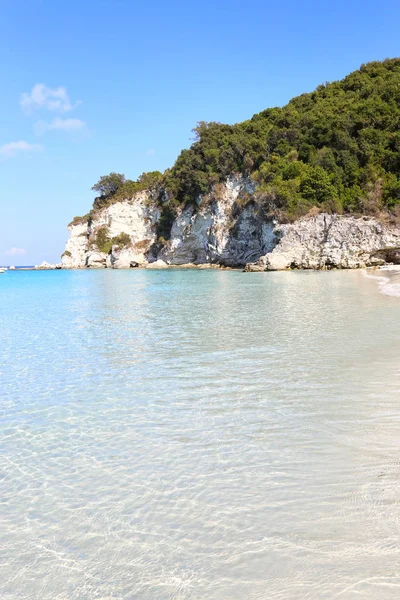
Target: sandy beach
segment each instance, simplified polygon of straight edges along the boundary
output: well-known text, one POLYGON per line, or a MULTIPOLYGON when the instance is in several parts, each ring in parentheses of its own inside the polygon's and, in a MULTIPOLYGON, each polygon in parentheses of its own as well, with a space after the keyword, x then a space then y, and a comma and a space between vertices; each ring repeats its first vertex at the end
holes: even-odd
POLYGON ((376 279, 378 283, 380 292, 383 294, 396 297, 400 297, 400 265, 388 265, 377 269, 365 269, 366 277, 370 277, 376 279))

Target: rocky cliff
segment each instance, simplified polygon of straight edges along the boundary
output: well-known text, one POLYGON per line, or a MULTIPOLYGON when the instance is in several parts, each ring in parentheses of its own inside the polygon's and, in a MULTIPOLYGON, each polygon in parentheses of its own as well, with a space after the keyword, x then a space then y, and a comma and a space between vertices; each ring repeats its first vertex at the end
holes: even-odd
POLYGON ((173 165, 162 173, 158 171, 144 172, 135 181, 115 172, 101 176, 91 189, 98 194, 87 218, 75 218, 70 227, 70 235, 63 258, 63 267, 119 268, 192 264, 243 266, 254 271, 293 268, 353 268, 399 261, 399 229, 382 223, 396 222, 400 215, 400 58, 365 64, 342 80, 320 85, 312 92, 291 99, 286 106, 267 109, 240 123, 230 124, 200 121, 194 129, 193 144, 181 151, 173 165), (270 215, 279 215, 279 223, 270 215), (379 215, 381 221, 368 215, 379 215))
POLYGON ((124 268, 142 266, 163 260, 167 265, 200 264, 217 264, 231 266, 238 266, 255 261, 275 247, 274 224, 262 218, 260 208, 249 200, 254 190, 253 185, 248 179, 237 176, 229 178, 225 183, 217 185, 207 197, 198 197, 197 207, 192 205, 180 211, 172 224, 168 241, 158 236, 158 227, 161 216, 160 205, 146 192, 140 192, 132 198, 114 204, 100 211, 90 220, 69 224, 70 235, 62 258, 63 268, 95 268, 99 267, 124 268), (129 235, 129 243, 111 244, 108 252, 103 251, 97 242, 99 231, 105 232, 110 242, 123 233, 129 235))
POLYGON ((72 222, 69 226, 70 235, 67 241, 64 254, 62 256, 62 263, 64 268, 105 268, 128 268, 157 259, 151 250, 156 240, 156 234, 157 224, 160 218, 160 209, 147 192, 139 192, 132 198, 114 204, 96 213, 93 218, 76 223, 72 222), (104 233, 102 241, 104 245, 104 236, 110 240, 122 234, 129 236, 129 243, 122 245, 113 244, 106 253, 98 241, 100 231, 104 233))
POLYGON ((400 229, 386 226, 374 218, 321 214, 305 217, 293 223, 283 224, 265 216, 254 195, 254 183, 243 177, 235 176, 227 179, 225 183, 216 185, 208 196, 197 198, 197 206, 191 205, 181 210, 173 222, 168 241, 159 236, 161 205, 147 192, 139 192, 132 198, 117 202, 99 211, 90 219, 73 223, 69 226, 70 234, 62 259, 63 268, 130 268, 140 266, 195 265, 212 264, 236 267, 245 266, 248 271, 280 270, 289 268, 310 269, 339 268, 356 268, 400 261, 400 229))
POLYGON ((315 216, 303 218, 292 224, 276 224, 274 231, 277 242, 273 250, 260 258, 254 263, 246 264, 246 270, 251 271, 281 270, 290 268, 307 269, 320 269, 339 268, 348 269, 382 265, 386 263, 400 263, 400 229, 385 226, 374 218, 365 216, 360 218, 349 216, 319 214, 315 216))

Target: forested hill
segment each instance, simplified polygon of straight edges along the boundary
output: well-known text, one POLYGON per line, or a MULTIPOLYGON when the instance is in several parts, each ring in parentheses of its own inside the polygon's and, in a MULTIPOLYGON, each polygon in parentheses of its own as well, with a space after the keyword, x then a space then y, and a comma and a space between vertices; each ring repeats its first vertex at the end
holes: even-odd
POLYGON ((195 201, 199 194, 208 194, 212 185, 237 172, 249 176, 258 184, 254 200, 263 205, 267 212, 274 213, 284 219, 294 219, 306 213, 314 206, 324 211, 375 214, 388 212, 395 214, 400 204, 400 58, 366 64, 340 81, 319 85, 315 91, 293 98, 285 107, 268 109, 239 124, 232 125, 200 122, 195 129, 196 140, 189 149, 182 151, 173 167, 162 174, 157 172, 142 175, 137 182, 126 181, 122 175, 113 189, 94 186, 100 193, 94 204, 95 209, 127 196, 131 192, 148 187, 168 191, 160 193, 160 203, 167 204, 172 213, 180 205, 195 201))

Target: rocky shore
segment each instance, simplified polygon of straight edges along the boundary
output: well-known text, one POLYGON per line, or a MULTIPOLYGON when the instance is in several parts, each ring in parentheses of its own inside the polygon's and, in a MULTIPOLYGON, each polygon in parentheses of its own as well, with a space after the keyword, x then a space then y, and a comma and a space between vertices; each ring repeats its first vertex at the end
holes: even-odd
POLYGON ((305 217, 292 224, 276 225, 274 231, 277 239, 277 243, 273 250, 265 255, 260 257, 257 262, 246 265, 246 271, 255 271, 282 270, 290 268, 305 269, 328 269, 332 268, 345 269, 362 268, 400 262, 400 229, 387 227, 374 218, 365 216, 360 218, 350 216, 332 215, 323 213, 312 217, 305 217))
POLYGON ((62 263, 51 264, 45 261, 44 261, 39 265, 35 265, 34 270, 57 270, 63 268, 63 267, 62 263))
POLYGON ((160 207, 149 192, 143 191, 98 211, 92 218, 71 223, 69 227, 70 234, 62 258, 62 268, 165 268, 171 266, 243 268, 247 271, 269 271, 291 269, 354 269, 400 262, 400 228, 385 225, 372 216, 358 217, 321 213, 304 217, 292 223, 283 224, 265 216, 262 208, 256 201, 254 184, 244 177, 232 176, 223 184, 216 186, 208 197, 199 197, 196 206, 185 207, 173 221, 168 241, 158 235, 161 214, 160 207), (123 236, 124 243, 113 244, 107 253, 98 247, 99 231, 110 240, 123 236))

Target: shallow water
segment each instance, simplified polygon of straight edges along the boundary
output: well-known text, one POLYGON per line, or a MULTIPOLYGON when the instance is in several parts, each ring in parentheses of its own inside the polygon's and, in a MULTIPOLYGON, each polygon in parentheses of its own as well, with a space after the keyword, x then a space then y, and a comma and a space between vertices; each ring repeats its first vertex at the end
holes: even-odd
POLYGON ((117 271, 8 272, 0 276, 1 378, 1 524, 0 595, 1 599, 79 600, 93 599, 166 600, 224 600, 398 598, 400 594, 400 447, 400 299, 379 294, 377 283, 358 272, 247 273, 216 271, 117 271))
POLYGON ((398 265, 393 265, 377 269, 369 269, 364 271, 364 275, 368 278, 373 278, 378 284, 380 292, 383 294, 391 296, 400 297, 400 269, 398 265))

